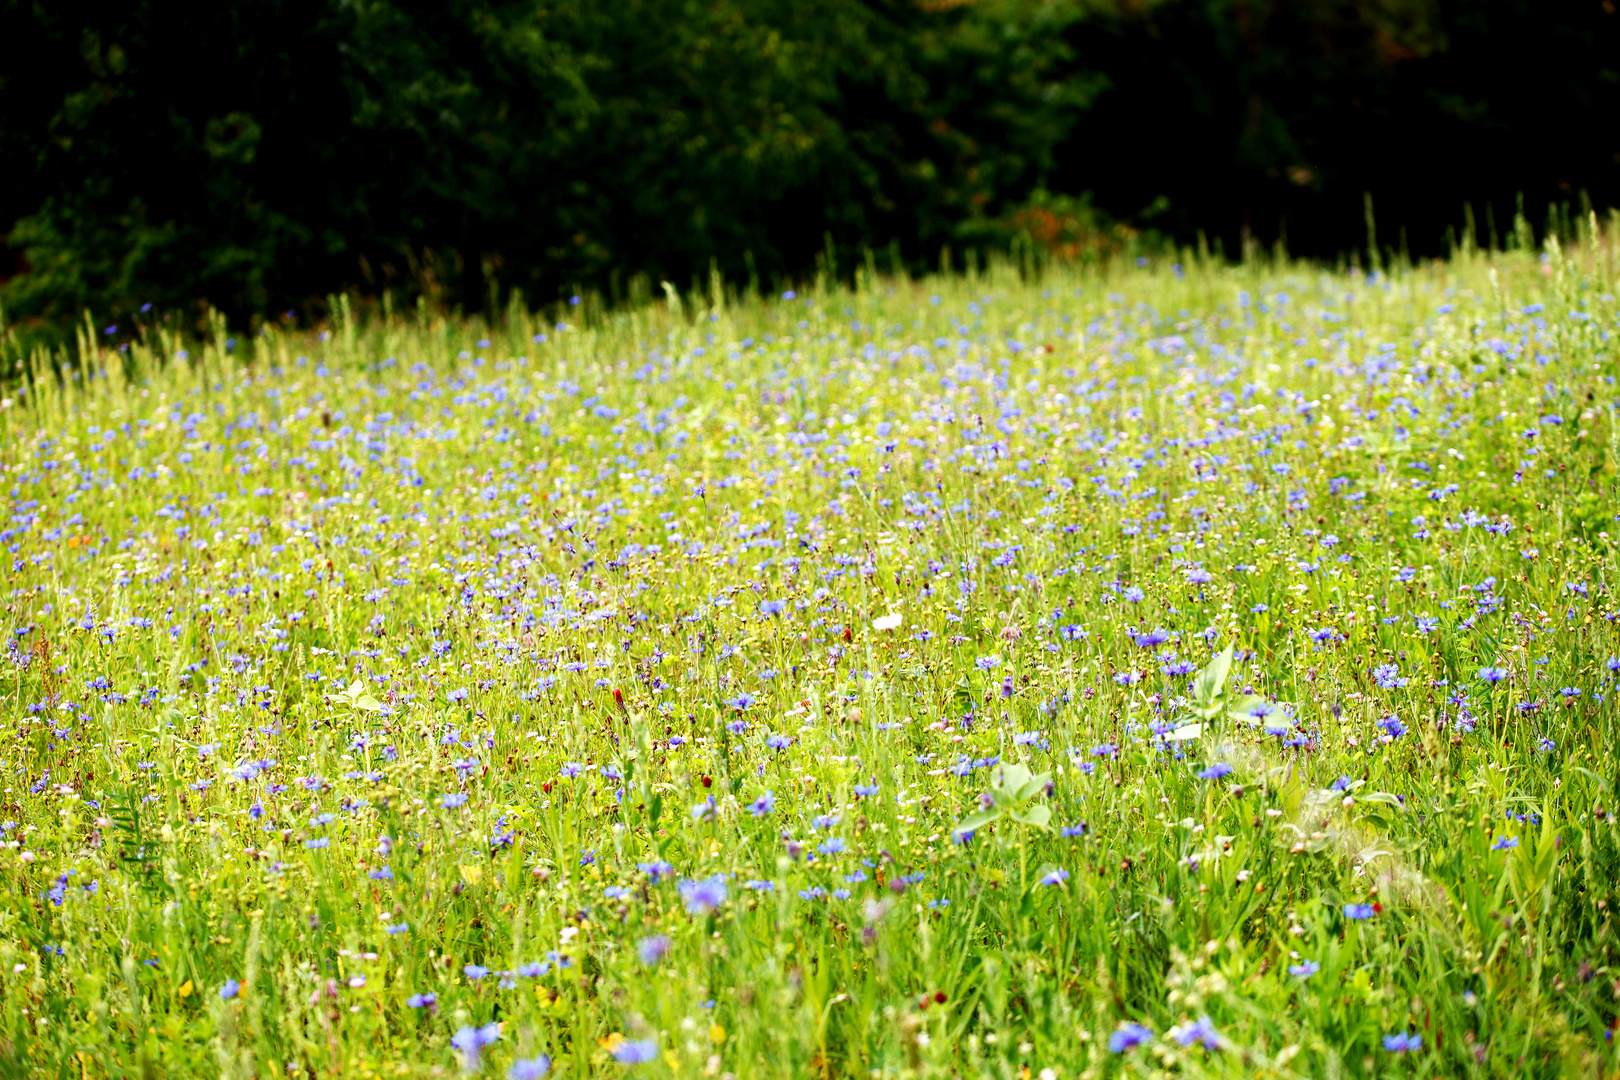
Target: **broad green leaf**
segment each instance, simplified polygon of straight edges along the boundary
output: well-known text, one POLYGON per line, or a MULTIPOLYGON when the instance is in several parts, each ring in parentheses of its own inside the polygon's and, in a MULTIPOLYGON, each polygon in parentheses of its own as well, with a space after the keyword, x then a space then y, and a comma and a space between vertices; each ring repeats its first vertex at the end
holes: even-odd
POLYGON ((1016 821, 1044 830, 1048 827, 1051 815, 1050 808, 1043 803, 1032 806, 1025 809, 1009 811, 1007 816, 1016 821))
POLYGON ((953 834, 959 834, 969 832, 975 832, 981 828, 998 820, 1002 815, 1002 810, 995 808, 981 810, 969 815, 956 824, 952 830, 953 834))
POLYGON ((1015 793, 1016 800, 1020 802, 1026 801, 1040 795, 1051 781, 1050 774, 1044 773, 1030 777, 1015 793))
POLYGON ((1028 769, 1020 763, 1011 763, 1001 766, 999 782, 996 786, 1009 793, 1016 793, 1030 780, 1031 775, 1028 769))
POLYGON ((1229 643, 1220 653, 1216 654, 1200 673, 1195 681, 1194 690, 1195 701, 1206 706, 1214 703, 1221 692, 1229 673, 1233 655, 1233 645, 1229 643))

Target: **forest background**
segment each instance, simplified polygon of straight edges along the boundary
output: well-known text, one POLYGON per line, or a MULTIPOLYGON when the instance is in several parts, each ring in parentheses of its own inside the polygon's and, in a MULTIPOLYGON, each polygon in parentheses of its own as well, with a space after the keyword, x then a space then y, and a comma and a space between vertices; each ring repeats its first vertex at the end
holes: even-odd
POLYGON ((773 288, 820 270, 932 268, 998 251, 1078 259, 1200 243, 1231 258, 1250 244, 1324 258, 1438 255, 1454 244, 1503 245, 1620 201, 1620 19, 1612 0, 770 0, 439 0, 223 0, 217 4, 0 0, 0 318, 31 339, 66 333, 91 310, 100 327, 151 312, 220 312, 234 325, 319 318, 336 292, 489 311, 520 291, 535 305, 582 294, 620 303, 711 275, 773 288))

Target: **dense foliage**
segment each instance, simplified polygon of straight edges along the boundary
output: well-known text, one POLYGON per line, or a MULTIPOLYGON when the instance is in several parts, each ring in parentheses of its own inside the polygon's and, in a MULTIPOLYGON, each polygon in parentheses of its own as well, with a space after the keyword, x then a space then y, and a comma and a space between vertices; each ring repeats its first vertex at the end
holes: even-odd
POLYGON ((496 324, 419 316, 357 322, 342 303, 328 331, 183 341, 161 325, 133 327, 36 369, 25 392, 1 402, 11 720, 0 860, 0 1062, 15 1076, 570 1075, 645 1076, 1613 1075, 1620 832, 1615 823, 1620 640, 1615 589, 1617 251, 1589 229, 1581 247, 1343 276, 1285 263, 1062 269, 1033 284, 1003 266, 971 277, 876 280, 768 301, 674 295, 592 325, 538 324, 516 305, 496 324))
POLYGON ((1200 229, 1235 255, 1244 235, 1324 256, 1368 248, 1364 194, 1373 194, 1381 246, 1436 253, 1473 202, 1479 243, 1505 232, 1521 192, 1538 230, 1550 205, 1620 204, 1620 148, 1612 118, 1620 107, 1620 22, 1607 2, 1551 6, 1523 0, 1157 0, 1147 3, 1064 0, 889 0, 556 1, 278 0, 207 5, 0 0, 0 219, 17 273, 0 295, 10 313, 61 327, 90 307, 104 322, 206 300, 236 321, 323 305, 329 291, 402 289, 484 311, 504 288, 545 300, 583 290, 642 296, 638 274, 683 285, 715 263, 731 281, 807 274, 831 243, 833 264, 846 278, 867 248, 910 264, 936 265, 942 247, 1004 249, 1024 235, 1066 256, 1119 248, 1130 240, 1109 219, 1194 244, 1200 229))

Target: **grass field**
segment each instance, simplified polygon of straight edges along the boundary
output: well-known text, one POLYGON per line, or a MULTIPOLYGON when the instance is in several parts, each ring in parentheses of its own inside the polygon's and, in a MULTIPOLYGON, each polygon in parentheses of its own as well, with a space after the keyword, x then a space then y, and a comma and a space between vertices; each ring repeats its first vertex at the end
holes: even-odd
POLYGON ((1614 1076, 1616 1068, 1617 718, 1617 250, 1590 232, 1580 245, 1346 274, 1293 263, 1149 264, 862 282, 768 299, 673 294, 653 309, 475 320, 348 311, 323 330, 184 341, 153 325, 87 328, 78 359, 39 357, 2 409, 10 714, 0 860, 0 1072, 37 1077, 692 1076, 1614 1076))

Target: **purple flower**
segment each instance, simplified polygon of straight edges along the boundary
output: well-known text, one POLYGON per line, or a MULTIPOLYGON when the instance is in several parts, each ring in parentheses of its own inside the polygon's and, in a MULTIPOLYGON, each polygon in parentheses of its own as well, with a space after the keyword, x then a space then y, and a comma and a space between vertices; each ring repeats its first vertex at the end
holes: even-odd
POLYGON ((1234 770, 1227 762, 1217 762, 1197 774, 1199 779, 1208 780, 1214 780, 1230 775, 1234 770))
POLYGON ((481 1027, 465 1026, 458 1030, 451 1040, 453 1046, 463 1054, 463 1070, 470 1073, 479 1070, 482 1049, 494 1043, 500 1036, 500 1024, 496 1021, 481 1027))
POLYGON ((1394 1053, 1416 1052, 1422 1048, 1422 1037, 1420 1033, 1398 1033, 1383 1036, 1383 1043, 1385 1050, 1394 1053))
POLYGON ((1059 868, 1049 872, 1042 877, 1040 883, 1046 886, 1058 886, 1064 883, 1070 876, 1067 870, 1059 868))
POLYGON ((708 879, 691 879, 680 881, 676 887, 689 915, 707 915, 724 903, 727 896, 727 887, 723 876, 718 875, 708 879))
POLYGON ((551 1058, 543 1054, 531 1059, 520 1059, 513 1062, 508 1071, 508 1080, 539 1080, 549 1072, 551 1065, 551 1058))
POLYGON ((1151 1040, 1154 1032, 1148 1027, 1135 1023, 1126 1023, 1111 1034, 1109 1042, 1110 1051, 1117 1054, 1124 1053, 1151 1040))
POLYGON ((760 817, 771 813, 774 808, 774 794, 768 790, 750 804, 749 811, 754 817, 760 817))
POLYGON ((612 1051, 614 1058, 622 1064, 640 1064, 652 1061, 657 1057, 657 1043, 655 1039, 647 1039, 621 1042, 612 1051))
POLYGON ((1305 960, 1298 964, 1290 965, 1287 970, 1289 974, 1303 979, 1307 979, 1320 971, 1320 963, 1310 960, 1305 960))
POLYGON ((651 967, 656 966, 667 955, 671 948, 671 939, 666 935, 658 934, 641 939, 638 943, 637 948, 638 957, 644 965, 651 967))
POLYGON ((1480 669, 1479 678, 1484 681, 1491 684, 1499 683, 1508 677, 1508 671, 1501 667, 1491 666, 1480 669))
POLYGON ((1408 679, 1399 677, 1397 664, 1388 663, 1377 666, 1372 672, 1375 682, 1379 687, 1389 689, 1405 687, 1408 683, 1408 679))
POLYGON ((650 862, 637 864, 637 870, 648 874, 653 883, 657 883, 662 877, 671 875, 675 868, 668 862, 661 860, 655 860, 650 862))
POLYGON ((221 986, 219 990, 219 995, 222 1000, 230 1000, 238 996, 240 989, 240 983, 234 979, 227 979, 221 986))
POLYGON ((1172 1037, 1182 1046, 1189 1047, 1196 1043, 1202 1044, 1208 1050, 1219 1050, 1220 1040, 1209 1015, 1200 1017, 1195 1023, 1181 1026, 1171 1032, 1172 1037))
POLYGON ((1348 919, 1356 921, 1370 920, 1374 914, 1373 906, 1369 904, 1346 904, 1343 909, 1344 916, 1348 919))

